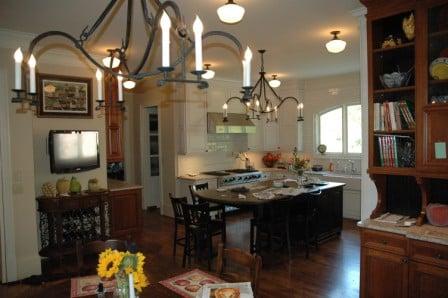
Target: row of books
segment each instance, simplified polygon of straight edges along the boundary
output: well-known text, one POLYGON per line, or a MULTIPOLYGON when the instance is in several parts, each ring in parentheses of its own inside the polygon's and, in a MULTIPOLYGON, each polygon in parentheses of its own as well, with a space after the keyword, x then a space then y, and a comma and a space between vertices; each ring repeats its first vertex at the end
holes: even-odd
POLYGON ((415 167, 415 152, 414 139, 408 136, 392 135, 377 135, 379 157, 380 165, 384 167, 415 167))
POLYGON ((374 130, 379 131, 390 131, 408 129, 415 129, 415 119, 413 113, 413 103, 405 100, 394 102, 374 103, 374 130))

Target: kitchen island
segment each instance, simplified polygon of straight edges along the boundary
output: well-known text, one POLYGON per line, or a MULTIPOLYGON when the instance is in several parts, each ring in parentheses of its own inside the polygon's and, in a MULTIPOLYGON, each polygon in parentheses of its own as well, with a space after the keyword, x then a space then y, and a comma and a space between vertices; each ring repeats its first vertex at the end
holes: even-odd
MULTIPOLYGON (((325 185, 321 185, 308 189, 299 189, 301 193, 293 198, 299 200, 308 192, 322 192, 318 199, 318 220, 317 227, 318 241, 321 243, 331 238, 339 236, 342 230, 342 226, 343 218, 342 214, 343 204, 343 191, 344 183, 326 182, 325 185)), ((208 202, 252 210, 254 218, 262 218, 264 207, 273 201, 291 198, 291 196, 285 195, 276 195, 272 200, 258 199, 255 194, 272 188, 272 181, 265 181, 258 183, 252 184, 248 187, 249 191, 241 196, 236 192, 226 189, 211 189, 198 191, 197 196, 203 200, 208 202)))

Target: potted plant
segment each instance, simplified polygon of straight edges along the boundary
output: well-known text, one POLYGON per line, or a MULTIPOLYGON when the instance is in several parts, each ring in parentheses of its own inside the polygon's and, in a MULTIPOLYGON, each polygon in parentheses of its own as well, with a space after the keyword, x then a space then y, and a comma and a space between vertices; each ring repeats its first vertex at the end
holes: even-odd
POLYGON ((280 159, 281 155, 279 154, 274 154, 270 152, 267 153, 267 154, 263 156, 262 160, 264 165, 268 168, 272 168, 279 159, 280 159))

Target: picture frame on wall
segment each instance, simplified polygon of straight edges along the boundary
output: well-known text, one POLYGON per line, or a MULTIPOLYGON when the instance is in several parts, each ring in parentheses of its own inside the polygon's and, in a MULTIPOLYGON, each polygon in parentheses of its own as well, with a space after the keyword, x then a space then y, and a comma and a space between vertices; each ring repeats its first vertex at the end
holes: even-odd
POLYGON ((48 74, 38 74, 37 79, 38 99, 39 103, 38 112, 38 117, 51 118, 92 118, 92 79, 90 78, 79 77, 48 74))

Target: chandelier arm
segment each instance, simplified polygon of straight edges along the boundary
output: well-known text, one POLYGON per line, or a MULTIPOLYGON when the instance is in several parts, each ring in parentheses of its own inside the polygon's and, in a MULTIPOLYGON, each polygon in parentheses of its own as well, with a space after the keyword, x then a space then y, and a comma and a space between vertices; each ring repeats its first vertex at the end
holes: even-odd
POLYGON ((154 16, 149 14, 148 6, 147 5, 146 0, 141 0, 142 11, 144 20, 146 24, 150 26, 152 28, 154 25, 154 16))
POLYGON ((127 13, 126 32, 125 36, 125 40, 123 44, 122 45, 122 52, 126 52, 127 49, 129 45, 130 35, 132 26, 132 22, 133 4, 133 0, 128 0, 127 13))
POLYGON ((237 100, 241 102, 242 98, 235 96, 228 98, 225 103, 228 104, 232 101, 235 100, 237 100))
MULTIPOLYGON (((149 37, 145 51, 140 62, 133 72, 132 70, 132 75, 137 75, 141 71, 145 64, 148 58, 152 48, 154 42, 155 36, 159 28, 159 27, 155 25, 153 27, 149 37)), ((179 8, 175 2, 171 1, 165 1, 162 5, 158 0, 155 4, 159 6, 154 20, 154 24, 158 24, 163 13, 166 8, 171 7, 175 13, 177 21, 180 21, 180 23, 183 23, 179 8)), ((178 27, 178 31, 184 29, 178 27)), ((157 70, 156 74, 161 72, 157 70)))
POLYGON ((290 97, 285 97, 278 106, 279 107, 285 102, 289 100, 292 100, 296 102, 296 104, 299 104, 300 102, 296 97, 288 96, 290 97))
POLYGON ((96 30, 101 24, 104 20, 105 18, 110 12, 114 6, 116 4, 117 0, 110 0, 109 4, 107 6, 97 19, 90 29, 89 28, 88 26, 84 28, 84 29, 81 34, 79 40, 81 44, 89 38, 96 30))

